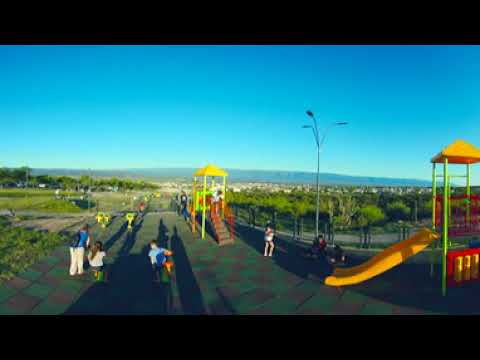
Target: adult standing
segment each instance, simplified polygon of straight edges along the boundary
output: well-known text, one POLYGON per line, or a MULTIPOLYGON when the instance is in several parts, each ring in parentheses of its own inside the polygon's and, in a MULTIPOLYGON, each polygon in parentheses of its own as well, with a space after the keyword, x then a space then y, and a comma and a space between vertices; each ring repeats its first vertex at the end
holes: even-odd
POLYGON ((265 245, 264 256, 267 257, 272 257, 274 246, 273 240, 274 238, 274 230, 271 225, 272 224, 268 223, 265 230, 265 235, 264 239, 265 241, 265 245))
POLYGON ((187 218, 187 213, 188 213, 187 209, 188 203, 188 199, 186 194, 183 190, 182 193, 180 197, 181 211, 181 213, 184 217, 186 221, 187 218))
POLYGON ((88 224, 85 224, 80 230, 75 238, 72 242, 70 248, 71 263, 70 268, 70 275, 75 276, 76 274, 80 275, 84 274, 83 269, 85 250, 90 244, 91 239, 90 238, 89 229, 88 224))

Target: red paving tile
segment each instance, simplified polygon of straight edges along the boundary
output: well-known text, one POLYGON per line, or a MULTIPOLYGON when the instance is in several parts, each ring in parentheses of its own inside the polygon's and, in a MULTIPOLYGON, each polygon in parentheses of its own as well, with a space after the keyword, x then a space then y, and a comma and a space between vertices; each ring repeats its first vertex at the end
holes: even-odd
POLYGON ((62 279, 56 278, 49 275, 45 275, 41 278, 36 282, 42 285, 46 285, 54 287, 58 286, 62 281, 62 279))
POLYGON ((324 313, 323 313, 319 310, 317 310, 309 308, 301 308, 294 314, 297 315, 328 315, 324 313))
POLYGON ((54 267, 54 265, 46 263, 39 262, 39 263, 34 264, 32 267, 32 269, 37 271, 42 272, 44 273, 49 271, 50 269, 54 267))
POLYGON ((230 287, 219 287, 217 288, 217 292, 223 297, 227 299, 231 299, 237 297, 246 292, 246 290, 244 289, 240 289, 236 287, 232 287, 228 286, 230 287))
POLYGON ((10 298, 6 303, 6 304, 19 311, 23 313, 27 313, 31 311, 37 304, 41 302, 41 299, 31 296, 23 294, 18 294, 10 298))
POLYGON ((16 276, 10 280, 7 283, 6 281, 6 285, 17 290, 21 290, 27 288, 29 285, 30 287, 31 282, 25 279, 16 276))
POLYGON ((331 315, 355 315, 359 314, 364 305, 365 304, 359 303, 350 303, 338 302, 338 303, 334 305, 332 311, 331 315))
POLYGON ((282 294, 282 297, 286 297, 290 300, 300 304, 304 302, 315 294, 315 292, 311 290, 301 289, 297 289, 293 288, 286 291, 286 292, 282 294))
POLYGON ((209 310, 209 314, 214 315, 232 315, 232 313, 228 307, 222 302, 214 302, 216 303, 210 304, 208 306, 209 310))
POLYGON ((59 289, 58 289, 54 291, 49 295, 48 300, 52 302, 57 304, 66 305, 71 304, 75 298, 75 295, 69 292, 63 291, 59 289))

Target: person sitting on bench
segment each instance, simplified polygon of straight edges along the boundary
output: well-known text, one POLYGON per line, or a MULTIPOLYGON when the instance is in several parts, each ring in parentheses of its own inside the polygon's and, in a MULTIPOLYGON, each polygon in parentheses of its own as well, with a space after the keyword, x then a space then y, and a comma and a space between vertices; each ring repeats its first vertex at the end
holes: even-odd
POLYGON ((326 248, 326 242, 323 235, 321 234, 320 234, 317 239, 312 245, 305 255, 308 257, 314 258, 318 258, 321 254, 323 254, 326 248))
POLYGON ((333 251, 333 257, 331 258, 331 262, 335 264, 336 263, 342 263, 342 264, 346 263, 346 256, 343 250, 339 245, 335 245, 333 251))

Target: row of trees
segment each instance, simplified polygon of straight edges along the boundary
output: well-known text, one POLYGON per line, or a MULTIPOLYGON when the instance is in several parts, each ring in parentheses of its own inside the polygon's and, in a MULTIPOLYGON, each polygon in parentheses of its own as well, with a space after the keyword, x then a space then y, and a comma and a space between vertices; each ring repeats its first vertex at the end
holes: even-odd
MULTIPOLYGON (((413 223, 431 218, 431 197, 427 194, 416 193, 401 195, 386 193, 379 194, 369 193, 352 193, 339 194, 320 194, 320 223, 327 226, 328 232, 332 233, 335 229, 342 230, 362 231, 364 244, 368 244, 371 237, 371 231, 373 226, 383 226, 390 223, 409 222, 413 223)), ((312 192, 295 191, 290 193, 281 192, 273 193, 257 190, 227 193, 227 200, 234 208, 247 210, 249 224, 256 225, 258 216, 267 214, 268 217, 275 225, 280 214, 293 219, 293 232, 298 234, 305 218, 314 219, 316 210, 316 194, 312 192)))
POLYGON ((0 168, 0 185, 5 186, 14 186, 20 183, 26 184, 30 187, 38 187, 39 184, 44 184, 50 188, 59 188, 67 190, 79 190, 91 188, 93 190, 107 190, 113 188, 117 189, 121 191, 128 190, 143 190, 147 189, 152 190, 159 187, 154 184, 140 180, 135 181, 127 179, 110 178, 102 179, 98 179, 87 176, 83 176, 76 178, 65 176, 56 177, 45 175, 35 176, 31 176, 31 169, 25 167, 16 169, 0 168))

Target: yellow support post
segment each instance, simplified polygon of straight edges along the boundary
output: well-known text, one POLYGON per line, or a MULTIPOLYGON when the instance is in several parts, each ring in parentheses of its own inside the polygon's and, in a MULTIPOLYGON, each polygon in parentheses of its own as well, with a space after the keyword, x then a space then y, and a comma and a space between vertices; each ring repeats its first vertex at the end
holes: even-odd
POLYGON ((479 258, 480 258, 479 254, 475 254, 473 255, 472 256, 471 273, 471 277, 472 279, 476 279, 478 278, 479 270, 479 258))
POLYGON ((462 281, 463 265, 463 257, 459 256, 460 257, 455 258, 454 277, 456 282, 458 283, 462 281))
POLYGON ((471 257, 472 256, 468 255, 464 257, 463 272, 463 279, 466 281, 470 280, 471 270, 471 257))

